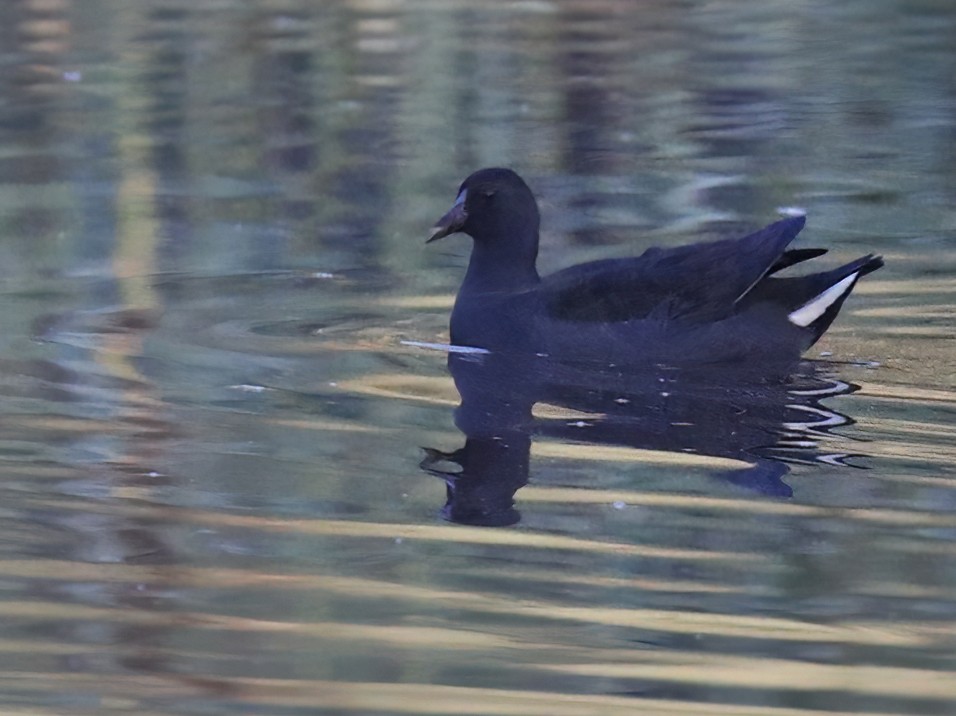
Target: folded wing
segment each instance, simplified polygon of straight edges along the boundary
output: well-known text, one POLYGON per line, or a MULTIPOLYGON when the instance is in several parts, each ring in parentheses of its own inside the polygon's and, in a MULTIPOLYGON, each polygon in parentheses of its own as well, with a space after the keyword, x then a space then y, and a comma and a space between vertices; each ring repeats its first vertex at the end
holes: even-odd
POLYGON ((647 319, 698 321, 713 321, 731 315, 742 300, 769 274, 820 254, 821 249, 785 250, 804 226, 805 217, 793 217, 777 222, 743 238, 670 248, 653 248, 636 258, 595 261, 571 267, 546 277, 540 286, 541 296, 550 315, 560 320, 611 322, 647 319))

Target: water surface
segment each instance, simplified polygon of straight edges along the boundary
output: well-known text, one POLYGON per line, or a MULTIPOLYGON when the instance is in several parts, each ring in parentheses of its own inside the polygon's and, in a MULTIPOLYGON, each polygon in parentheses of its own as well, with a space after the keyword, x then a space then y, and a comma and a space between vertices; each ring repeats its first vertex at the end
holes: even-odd
POLYGON ((215 3, 12 0, 0 6, 0 459, 3 519, 0 528, 0 704, 7 714, 748 714, 948 714, 956 711, 956 363, 952 341, 956 303, 955 9, 943 2, 662 3, 398 1, 215 3), (428 226, 449 207, 460 179, 479 166, 512 165, 528 179, 543 207, 542 269, 745 231, 772 221, 783 206, 809 212, 802 246, 829 246, 831 266, 871 251, 884 254, 888 266, 863 281, 811 358, 827 357, 837 391, 820 399, 760 394, 769 441, 807 442, 779 475, 721 433, 726 395, 708 395, 711 443, 682 441, 685 412, 657 421, 580 397, 530 396, 536 432, 516 432, 522 460, 492 464, 492 476, 516 476, 492 495, 508 517, 490 528, 449 509, 452 454, 465 446, 458 394, 443 353, 414 343, 440 343, 469 248, 461 236, 424 248, 428 226), (796 428, 795 403, 840 417, 816 428, 796 428), (610 433, 599 417, 618 409, 633 421, 610 433), (640 442, 628 425, 651 430, 665 443, 640 442))

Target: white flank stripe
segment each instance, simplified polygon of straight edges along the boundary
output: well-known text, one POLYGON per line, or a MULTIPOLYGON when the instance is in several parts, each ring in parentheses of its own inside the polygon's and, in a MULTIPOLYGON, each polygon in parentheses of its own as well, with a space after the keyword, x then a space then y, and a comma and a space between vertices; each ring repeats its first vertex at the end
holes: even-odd
POLYGON ((491 353, 487 349, 438 343, 416 341, 412 340, 400 340, 401 345, 453 353, 472 354, 486 354, 491 353))
POLYGON ((825 311, 846 293, 858 276, 858 272, 854 272, 827 289, 809 301, 801 307, 788 314, 789 321, 795 325, 802 327, 807 327, 823 315, 825 311))

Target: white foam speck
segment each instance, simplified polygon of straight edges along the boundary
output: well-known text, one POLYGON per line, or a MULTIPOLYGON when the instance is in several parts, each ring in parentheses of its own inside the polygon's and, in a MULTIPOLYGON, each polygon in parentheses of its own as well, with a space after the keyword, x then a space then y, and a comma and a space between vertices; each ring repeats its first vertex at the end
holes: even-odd
POLYGON ((782 206, 777 208, 777 212, 783 216, 790 217, 807 216, 807 211, 805 208, 796 206, 782 206))
POLYGON ((247 384, 239 384, 230 386, 231 389, 233 389, 245 392, 258 393, 264 392, 266 389, 264 386, 247 384))

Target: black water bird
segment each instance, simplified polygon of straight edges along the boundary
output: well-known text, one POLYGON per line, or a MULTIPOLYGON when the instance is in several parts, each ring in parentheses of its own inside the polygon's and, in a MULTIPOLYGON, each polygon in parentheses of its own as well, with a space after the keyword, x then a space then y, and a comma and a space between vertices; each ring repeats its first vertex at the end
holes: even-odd
POLYGON ((826 253, 825 249, 786 249, 806 223, 803 216, 783 219, 745 237, 667 248, 650 248, 638 257, 605 259, 576 265, 541 278, 536 269, 540 219, 537 203, 529 187, 512 169, 487 167, 472 174, 462 183, 453 207, 437 222, 429 242, 461 231, 473 238, 473 246, 468 268, 453 308, 450 330, 452 344, 501 351, 532 353, 563 360, 596 362, 607 365, 636 366, 671 364, 744 362, 761 365, 796 361, 829 327, 859 278, 883 266, 882 257, 867 255, 834 269, 803 276, 778 277, 780 270, 826 253))

